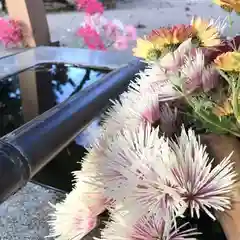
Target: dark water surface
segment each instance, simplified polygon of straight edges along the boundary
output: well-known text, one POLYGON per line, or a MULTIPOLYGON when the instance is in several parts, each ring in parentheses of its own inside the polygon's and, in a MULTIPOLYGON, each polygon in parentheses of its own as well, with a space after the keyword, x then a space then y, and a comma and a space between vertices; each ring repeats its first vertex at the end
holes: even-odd
MULTIPOLYGON (((10 132, 39 115, 67 99, 75 93, 85 88, 109 72, 109 70, 84 68, 80 66, 75 66, 68 64, 56 64, 51 63, 47 64, 41 64, 0 80, 0 137, 10 132)), ((76 140, 71 143, 61 152, 46 166, 35 176, 34 180, 67 191, 71 191, 72 171, 80 168, 80 164, 77 164, 85 154, 85 150, 82 144, 81 134, 76 140)))

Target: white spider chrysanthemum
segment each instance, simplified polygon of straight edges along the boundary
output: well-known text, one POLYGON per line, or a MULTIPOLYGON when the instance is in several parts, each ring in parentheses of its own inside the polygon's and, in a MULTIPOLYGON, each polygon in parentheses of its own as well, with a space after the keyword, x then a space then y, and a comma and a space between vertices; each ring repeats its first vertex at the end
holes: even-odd
POLYGON ((193 47, 192 40, 193 39, 189 38, 181 44, 179 46, 174 52, 170 52, 163 57, 160 61, 161 66, 165 69, 169 71, 177 72, 179 71, 179 67, 180 69, 184 63, 185 55, 190 53, 189 52, 192 50, 193 47))
POLYGON ((148 122, 154 125, 154 126, 159 125, 161 132, 165 134, 167 136, 172 136, 173 133, 176 132, 179 124, 178 123, 180 122, 178 118, 178 112, 176 107, 171 108, 168 103, 159 103, 158 99, 158 95, 153 94, 149 96, 150 97, 144 101, 146 102, 142 104, 143 106, 144 111, 142 114, 143 118, 147 120, 147 122, 148 122))
POLYGON ((160 107, 158 99, 158 95, 156 94, 149 94, 151 95, 146 95, 148 96, 144 98, 144 102, 142 102, 143 110, 142 114, 141 112, 142 117, 148 121, 148 122, 152 124, 157 121, 161 118, 160 107))
POLYGON ((230 160, 231 154, 226 158, 221 161, 221 163, 213 167, 206 150, 205 146, 201 145, 200 141, 192 130, 189 130, 187 134, 184 128, 182 131, 177 143, 173 142, 171 144, 173 149, 177 156, 175 164, 172 168, 172 174, 175 184, 180 188, 182 188, 181 195, 189 206, 192 218, 195 212, 199 218, 201 209, 207 213, 212 219, 216 219, 209 210, 212 209, 219 211, 223 211, 230 208, 231 204, 231 193, 233 190, 237 175, 233 168, 233 164, 230 160))
POLYGON ((224 19, 222 19, 219 17, 216 19, 210 19, 209 24, 209 25, 213 26, 218 29, 219 33, 222 34, 223 34, 225 30, 228 25, 227 21, 228 21, 226 16, 224 19))
POLYGON ((189 53, 193 46, 192 47, 191 39, 188 39, 179 46, 177 50, 166 55, 160 60, 156 62, 149 63, 148 67, 144 71, 139 73, 140 78, 138 91, 143 94, 147 94, 146 93, 158 95, 160 102, 177 99, 181 97, 178 91, 176 91, 172 83, 169 78, 169 74, 178 72, 180 67, 184 64, 184 60, 185 54, 189 53))
POLYGON ((79 145, 83 146, 85 148, 89 148, 92 143, 93 141, 94 143, 94 139, 98 138, 101 132, 101 129, 99 124, 99 120, 95 120, 89 124, 75 139, 75 142, 79 145))
POLYGON ((203 52, 200 50, 195 50, 196 51, 185 57, 185 63, 181 70, 181 74, 182 82, 181 84, 184 89, 183 90, 187 93, 191 93, 196 90, 201 89, 204 91, 208 91, 213 88, 217 86, 219 75, 217 71, 214 66, 211 66, 205 67, 205 58, 203 52))
POLYGON ((158 239, 165 240, 186 240, 184 239, 192 240, 196 240, 195 236, 199 234, 195 229, 186 229, 186 223, 178 228, 177 229, 171 220, 166 222, 161 216, 154 213, 153 214, 149 213, 141 218, 136 222, 131 218, 132 214, 122 215, 118 213, 113 215, 113 221, 109 223, 103 231, 101 235, 103 240, 154 240, 158 239))
POLYGON ((53 237, 60 240, 70 239, 75 240, 79 240, 97 226, 97 215, 93 212, 85 205, 83 200, 81 191, 78 189, 74 189, 71 193, 67 195, 66 199, 61 203, 59 203, 53 206, 55 210, 54 214, 50 214, 51 220, 49 221, 50 229, 50 233, 48 237, 53 237))
MULTIPOLYGON (((99 137, 95 139, 89 152, 85 158, 82 165, 82 170, 74 172, 77 180, 79 174, 80 176, 84 175, 87 177, 94 177, 99 170, 98 166, 103 164, 110 159, 109 154, 107 156, 106 151, 114 146, 114 150, 111 150, 111 158, 114 158, 113 154, 118 152, 118 145, 116 137, 118 130, 119 132, 123 128, 133 129, 138 127, 142 123, 146 122, 146 120, 150 121, 151 119, 144 118, 144 112, 148 109, 150 104, 158 104, 158 97, 153 98, 148 95, 146 95, 138 99, 137 103, 135 103, 136 109, 133 109, 131 104, 126 104, 126 102, 123 102, 123 106, 119 103, 110 114, 112 114, 105 121, 104 126, 99 137), (124 119, 117 119, 120 112, 124 113, 125 117, 128 114, 129 118, 127 117, 124 119), (124 110, 127 109, 128 111, 124 110)), ((156 117, 160 118, 159 113, 156 117)))
POLYGON ((174 89, 166 73, 165 69, 161 66, 160 62, 153 62, 148 65, 144 72, 140 72, 139 75, 140 80, 139 81, 139 86, 138 91, 139 91, 141 95, 146 95, 146 93, 151 94, 157 94, 160 102, 176 99, 180 97, 179 93, 174 89))
MULTIPOLYGON (((88 173, 92 176, 98 171, 96 165, 100 163, 101 161, 105 162, 108 158, 105 153, 106 149, 111 147, 114 143, 114 136, 117 132, 123 128, 134 129, 147 120, 148 122, 152 123, 152 120, 158 120, 162 118, 160 110, 165 110, 158 107, 159 103, 158 94, 151 94, 151 92, 142 92, 140 91, 142 84, 145 85, 144 79, 140 79, 138 78, 130 84, 128 92, 124 92, 120 97, 120 101, 113 101, 114 105, 108 110, 107 115, 104 122, 100 136, 93 142, 92 147, 89 152, 82 165, 82 172, 86 172, 86 168, 88 173), (148 114, 148 118, 145 117, 146 113, 148 114), (153 116, 149 116, 150 113, 153 116)), ((167 120, 164 114, 163 125, 166 119, 167 120)), ((117 152, 117 149, 114 150, 117 152)), ((76 175, 78 174, 76 171, 76 175)))
POLYGON ((130 128, 136 126, 134 125, 138 125, 141 120, 141 118, 138 109, 138 103, 140 98, 140 94, 134 91, 124 92, 120 97, 120 101, 118 100, 113 101, 113 105, 106 113, 106 117, 104 121, 103 129, 109 134, 111 135, 115 133, 117 131, 126 126, 130 128))
POLYGON ((193 216, 194 210, 199 217, 200 209, 204 210, 209 216, 214 217, 207 208, 211 208, 222 211, 230 206, 230 198, 229 194, 233 188, 235 174, 232 165, 227 157, 221 164, 212 169, 212 165, 205 150, 205 147, 198 142, 196 136, 190 129, 187 135, 184 129, 177 143, 173 142, 168 142, 164 137, 158 138, 158 129, 153 129, 148 125, 142 125, 134 131, 125 129, 118 133, 117 144, 108 149, 106 155, 112 160, 98 166, 99 174, 97 178, 105 187, 104 193, 108 197, 114 199, 118 202, 124 201, 125 208, 130 209, 141 206, 143 213, 149 210, 155 212, 164 209, 173 213, 182 214, 188 205, 193 216))
POLYGON ((116 141, 117 144, 112 146, 106 152, 106 154, 111 160, 98 165, 98 176, 97 180, 101 182, 105 187, 105 195, 119 202, 124 201, 124 207, 133 209, 136 204, 142 207, 142 211, 138 212, 138 214, 144 214, 144 212, 149 211, 157 212, 166 209, 166 214, 170 212, 180 214, 187 208, 184 202, 177 191, 171 183, 171 179, 168 178, 169 165, 171 165, 172 158, 176 157, 168 144, 168 141, 163 137, 159 138, 159 129, 152 129, 150 125, 146 124, 141 124, 134 132, 128 129, 124 129, 118 133, 116 141))
MULTIPOLYGON (((141 92, 140 90, 140 86, 146 83, 140 78, 136 76, 136 79, 129 84, 128 90, 120 95, 118 100, 110 101, 114 104, 106 111, 101 131, 99 131, 102 139, 107 138, 114 136, 115 132, 120 131, 124 126, 130 129, 136 127, 144 120, 142 116, 142 112, 149 106, 145 105, 148 103, 149 95, 151 95, 151 91, 145 92, 147 91, 141 92), (101 135, 105 135, 104 137, 101 135)), ((96 134, 91 134, 96 136, 96 134)), ((108 141, 109 143, 109 138, 108 141)))
MULTIPOLYGON (((99 165, 105 164, 105 162, 109 160, 109 155, 106 154, 107 149, 114 145, 114 141, 116 132, 124 127, 128 128, 133 129, 145 120, 143 119, 142 113, 148 106, 146 105, 148 94, 142 95, 137 91, 137 83, 135 90, 130 86, 130 91, 123 93, 120 98, 121 102, 116 101, 114 106, 109 111, 103 127, 99 137, 92 143, 92 146, 87 156, 86 156, 82 165, 82 170, 74 172, 77 186, 78 182, 85 181, 86 187, 90 186, 91 178, 96 180, 96 176, 99 171, 99 165), (136 108, 131 108, 133 104, 136 108)), ((100 192, 103 187, 102 183, 99 181, 95 181, 94 185, 98 187, 100 192)), ((117 144, 115 144, 115 150, 110 152, 118 153, 117 144)), ((83 191, 83 195, 85 194, 83 191)))
POLYGON ((179 126, 178 115, 178 111, 176 107, 173 108, 173 109, 166 103, 162 105, 160 109, 160 128, 163 133, 165 133, 166 136, 172 136, 174 132, 175 134, 177 131, 179 126))

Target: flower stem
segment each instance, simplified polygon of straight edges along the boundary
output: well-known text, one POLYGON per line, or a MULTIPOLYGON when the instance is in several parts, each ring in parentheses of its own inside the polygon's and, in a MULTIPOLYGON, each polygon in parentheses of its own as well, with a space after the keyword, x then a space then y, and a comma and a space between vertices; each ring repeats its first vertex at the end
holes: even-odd
MULTIPOLYGON (((196 110, 196 109, 193 103, 189 100, 188 96, 178 89, 176 89, 182 96, 183 97, 184 97, 189 105, 194 111, 201 119, 215 127, 216 127, 223 130, 224 131, 229 133, 238 137, 240 137, 240 133, 237 132, 230 129, 231 128, 226 128, 214 122, 210 119, 202 114, 200 111, 196 110)), ((239 82, 240 80, 240 75, 239 77, 239 82)))
POLYGON ((231 129, 220 126, 222 125, 216 124, 216 123, 212 121, 208 118, 200 113, 199 111, 195 111, 198 116, 208 123, 223 130, 232 134, 238 137, 240 137, 240 133, 233 131, 231 129))
POLYGON ((238 76, 236 82, 233 79, 232 82, 233 80, 232 87, 232 91, 233 97, 232 101, 233 111, 238 123, 240 123, 240 119, 239 102, 239 98, 240 82, 240 77, 238 76))
POLYGON ((224 131, 229 133, 238 137, 240 137, 240 133, 234 131, 229 128, 226 128, 222 126, 219 124, 218 124, 211 120, 207 117, 204 115, 199 111, 195 109, 194 104, 192 104, 190 100, 189 100, 186 95, 185 98, 186 99, 188 103, 199 117, 206 122, 212 125, 213 126, 223 130, 224 131))
POLYGON ((228 20, 230 32, 231 37, 233 33, 233 28, 232 30, 233 26, 233 21, 231 15, 231 13, 229 13, 227 18, 228 20))

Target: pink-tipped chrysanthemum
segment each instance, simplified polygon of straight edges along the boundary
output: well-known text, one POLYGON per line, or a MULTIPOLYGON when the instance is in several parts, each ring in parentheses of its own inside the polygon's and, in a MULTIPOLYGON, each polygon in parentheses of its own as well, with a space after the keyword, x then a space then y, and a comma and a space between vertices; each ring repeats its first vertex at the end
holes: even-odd
POLYGON ((172 137, 173 133, 177 132, 179 125, 178 112, 176 107, 172 108, 170 107, 168 103, 160 103, 158 97, 158 95, 150 95, 148 101, 146 101, 146 108, 145 106, 144 111, 142 114, 143 118, 154 126, 159 126, 161 132, 167 136, 168 136, 172 137))
POLYGON ((139 92, 142 94, 146 94, 146 92, 149 94, 157 94, 159 99, 159 102, 163 102, 180 98, 181 96, 178 91, 176 91, 172 83, 169 79, 169 77, 165 69, 161 66, 160 62, 155 62, 148 65, 144 72, 139 73, 140 80, 139 85, 140 83, 139 92))
POLYGON ((165 134, 167 136, 172 137, 174 133, 176 133, 177 132, 181 121, 179 121, 178 117, 179 117, 177 108, 176 107, 172 108, 166 103, 165 103, 161 105, 160 110, 160 122, 159 124, 161 132, 165 134))
POLYGON ((218 81, 219 79, 219 75, 215 67, 211 66, 205 66, 205 61, 204 56, 201 50, 195 50, 197 51, 193 52, 187 56, 186 55, 186 60, 184 65, 182 69, 181 70, 181 74, 183 79, 183 83, 182 84, 186 93, 191 93, 197 90, 202 90, 206 92, 217 86, 218 81))
POLYGON ((117 213, 113 215, 113 221, 109 223, 102 233, 102 240, 154 240, 158 239, 165 240, 186 240, 184 239, 192 240, 196 240, 195 236, 199 234, 195 229, 187 229, 185 224, 177 228, 173 223, 175 223, 171 219, 166 222, 160 215, 153 213, 149 213, 141 218, 135 222, 132 218, 130 214, 126 215, 117 213))
POLYGON ((157 94, 151 94, 146 98, 144 98, 144 103, 143 103, 145 106, 142 113, 142 117, 147 121, 152 124, 160 120, 161 116, 160 110, 160 106, 157 94))
POLYGON ((130 209, 134 212, 134 208, 137 204, 143 210, 135 214, 143 214, 148 211, 159 212, 168 215, 170 212, 176 214, 182 214, 186 208, 186 205, 169 177, 168 171, 170 170, 169 165, 171 165, 172 159, 176 157, 170 147, 167 140, 163 137, 159 138, 159 128, 154 129, 147 123, 141 125, 134 130, 124 129, 118 133, 115 140, 115 144, 111 145, 106 151, 107 161, 98 165, 98 179, 105 187, 105 194, 108 198, 112 198, 118 202, 124 202, 124 208, 130 209))
POLYGON ((51 219, 49 222, 50 228, 50 232, 48 237, 53 237, 60 240, 70 239, 79 240, 83 238, 87 234, 97 226, 97 217, 96 212, 92 211, 84 203, 84 199, 82 198, 82 194, 80 189, 74 189, 71 193, 67 195, 66 199, 61 203, 59 203, 53 206, 55 210, 54 214, 50 215, 51 219))
POLYGON ((213 166, 212 162, 209 157, 206 151, 206 147, 201 144, 199 139, 191 129, 187 133, 183 127, 181 135, 178 139, 178 142, 171 142, 172 148, 176 155, 175 161, 175 166, 172 166, 172 174, 175 183, 181 190, 181 195, 186 203, 188 204, 192 216, 196 213, 197 217, 200 217, 200 210, 205 211, 212 219, 216 219, 210 211, 210 209, 221 211, 231 208, 231 196, 236 178, 236 174, 233 168, 233 164, 230 160, 231 153, 226 159, 225 157, 220 164, 213 166))
POLYGON ((193 46, 191 39, 189 39, 185 41, 173 52, 170 52, 160 59, 160 63, 162 67, 168 71, 170 71, 174 72, 179 71, 179 67, 180 68, 184 65, 185 55, 189 53, 192 50, 193 46))

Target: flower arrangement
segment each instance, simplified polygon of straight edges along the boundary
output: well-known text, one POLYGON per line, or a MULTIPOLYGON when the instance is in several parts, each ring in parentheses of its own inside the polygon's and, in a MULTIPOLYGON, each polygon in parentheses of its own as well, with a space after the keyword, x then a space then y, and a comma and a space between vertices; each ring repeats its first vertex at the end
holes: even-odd
POLYGON ((112 46, 118 50, 124 50, 128 48, 128 43, 136 39, 136 28, 131 25, 124 25, 121 21, 117 20, 110 20, 104 17, 104 8, 102 3, 97 0, 76 0, 77 10, 83 10, 85 14, 84 21, 81 27, 77 31, 77 36, 83 38, 84 43, 88 48, 96 50, 105 50, 112 46))
POLYGON ((8 20, 1 18, 0 19, 0 41, 5 47, 16 46, 21 46, 23 42, 24 37, 23 35, 23 31, 22 24, 18 21, 12 19, 8 20))
MULTIPOLYGON (((98 137, 94 139, 82 164, 82 169, 74 173, 76 182, 73 189, 62 203, 55 204, 55 211, 50 222, 51 228, 50 236, 60 239, 81 239, 98 225, 98 216, 107 209, 109 213, 109 219, 102 228, 100 240, 185 240, 203 239, 204 231, 200 232, 193 220, 205 216, 214 221, 226 212, 234 211, 233 207, 239 199, 237 172, 233 160, 235 152, 227 151, 222 154, 210 156, 211 144, 215 150, 214 141, 206 146, 203 142, 208 133, 234 138, 240 136, 240 36, 231 39, 224 37, 223 31, 227 24, 219 19, 215 21, 194 17, 190 25, 180 25, 154 30, 147 36, 138 39, 132 54, 146 61, 147 67, 131 83, 127 89, 107 112, 98 137)), ((216 2, 225 9, 239 11, 238 0, 216 2)), ((234 237, 229 239, 238 240, 239 232, 234 237)), ((217 140, 218 135, 213 135, 217 140)))

